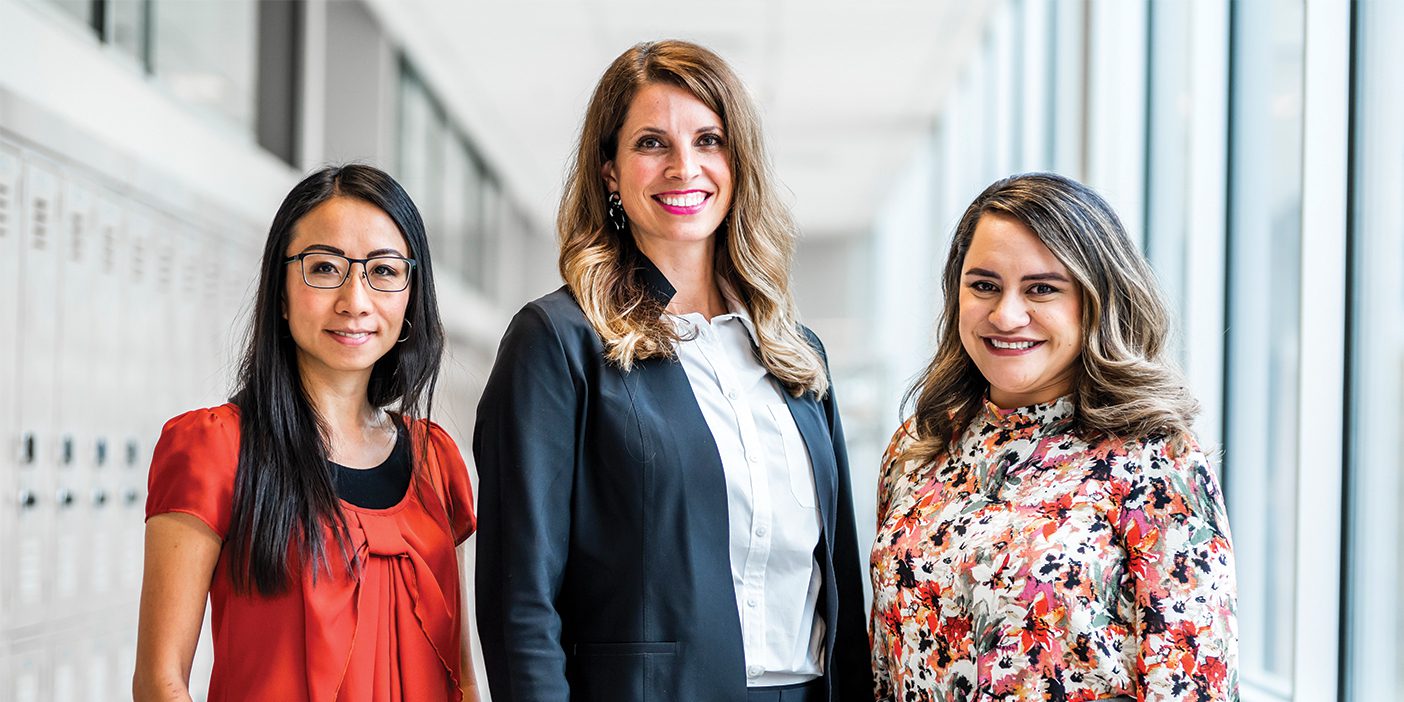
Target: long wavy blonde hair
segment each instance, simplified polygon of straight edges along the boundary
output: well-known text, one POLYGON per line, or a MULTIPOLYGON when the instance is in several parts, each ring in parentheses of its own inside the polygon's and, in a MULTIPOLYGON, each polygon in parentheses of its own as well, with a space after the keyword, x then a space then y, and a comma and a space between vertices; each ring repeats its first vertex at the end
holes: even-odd
POLYGON ((1191 439, 1191 422, 1200 409, 1181 374, 1165 356, 1170 316, 1151 267, 1133 244, 1112 208, 1095 191, 1069 178, 1049 173, 1032 173, 1008 177, 992 184, 969 205, 954 233, 943 276, 944 303, 936 352, 921 379, 907 393, 903 403, 912 407, 916 439, 904 457, 926 463, 943 455, 978 412, 989 385, 962 345, 959 333, 959 294, 964 260, 980 218, 987 213, 1002 214, 1023 223, 1064 265, 1081 289, 1083 345, 1072 390, 1075 428, 1085 436, 1108 435, 1126 438, 1166 433, 1174 450, 1185 449, 1191 439))
POLYGON ((796 242, 796 228, 788 210, 779 200, 763 142, 758 112, 740 80, 720 57, 703 47, 680 40, 639 43, 616 58, 597 83, 585 115, 575 158, 570 166, 557 217, 560 273, 592 326, 604 341, 607 359, 628 371, 638 360, 673 356, 679 336, 663 316, 663 306, 649 292, 640 275, 640 253, 630 233, 614 231, 607 222, 607 190, 602 174, 603 164, 616 158, 619 131, 636 93, 650 84, 667 84, 686 90, 719 116, 728 142, 734 189, 730 210, 716 234, 715 273, 737 293, 753 320, 762 364, 796 397, 810 390, 822 397, 829 385, 819 352, 803 337, 789 286, 789 267, 796 242))

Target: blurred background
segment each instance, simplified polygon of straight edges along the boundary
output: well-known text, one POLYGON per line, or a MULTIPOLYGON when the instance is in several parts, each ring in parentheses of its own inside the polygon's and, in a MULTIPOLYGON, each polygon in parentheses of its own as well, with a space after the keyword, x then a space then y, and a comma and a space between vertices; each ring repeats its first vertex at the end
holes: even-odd
MULTIPOLYGON (((327 163, 366 161, 390 170, 413 195, 427 220, 451 349, 435 415, 467 450, 478 396, 507 320, 523 303, 557 288, 553 220, 563 174, 590 90, 610 60, 636 41, 673 37, 703 42, 734 64, 761 106, 771 154, 803 232, 793 271, 803 318, 826 340, 849 441, 862 539, 871 542, 877 460, 902 416, 900 397, 931 352, 940 268, 958 214, 989 181, 1017 171, 1054 170, 1088 182, 1110 200, 1153 263, 1176 312, 1175 352, 1205 408, 1196 429, 1217 454, 1238 553, 1243 700, 1404 700, 1404 133, 1404 3, 1393 0, 721 0, 688 6, 631 0, 0 0, 0 701, 126 699, 133 665, 147 465, 162 422, 181 411, 224 401, 246 321, 259 251, 280 198, 305 173, 327 163)), ((210 665, 207 639, 198 651, 192 688, 201 700, 210 665)))

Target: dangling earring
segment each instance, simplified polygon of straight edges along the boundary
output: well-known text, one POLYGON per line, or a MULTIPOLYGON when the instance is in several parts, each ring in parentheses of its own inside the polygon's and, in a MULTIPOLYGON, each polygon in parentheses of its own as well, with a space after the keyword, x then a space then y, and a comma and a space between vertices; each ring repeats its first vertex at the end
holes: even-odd
POLYGON ((614 191, 609 194, 608 199, 608 219, 610 224, 616 231, 623 232, 627 225, 627 218, 622 204, 622 200, 618 191, 614 191))
POLYGON ((408 340, 411 334, 412 324, 408 319, 404 320, 404 324, 406 328, 404 337, 397 340, 397 343, 402 343, 408 340))

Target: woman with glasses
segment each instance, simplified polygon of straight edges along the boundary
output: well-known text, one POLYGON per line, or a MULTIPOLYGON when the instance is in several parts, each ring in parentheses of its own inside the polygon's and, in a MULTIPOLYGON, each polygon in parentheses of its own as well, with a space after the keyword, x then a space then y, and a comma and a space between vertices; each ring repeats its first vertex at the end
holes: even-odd
POLYGON ((251 331, 231 402, 182 414, 166 423, 154 454, 149 481, 145 562, 134 691, 135 700, 189 700, 188 677, 208 595, 211 602, 214 663, 208 699, 301 701, 477 700, 476 685, 468 656, 456 546, 473 533, 474 517, 466 468, 452 438, 427 419, 444 343, 423 221, 405 191, 385 173, 367 166, 352 165, 318 171, 294 187, 275 216, 264 251, 251 331))

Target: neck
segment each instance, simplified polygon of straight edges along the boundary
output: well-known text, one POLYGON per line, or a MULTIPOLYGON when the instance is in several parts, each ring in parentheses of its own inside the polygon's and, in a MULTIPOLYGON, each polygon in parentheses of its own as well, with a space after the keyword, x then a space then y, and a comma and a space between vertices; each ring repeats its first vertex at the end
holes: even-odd
POLYGON ((699 312, 708 320, 727 312, 726 302, 715 279, 715 236, 700 242, 667 242, 661 245, 650 241, 638 241, 639 248, 667 279, 676 291, 666 308, 669 313, 680 315, 699 312))
POLYGON ((370 371, 351 373, 328 372, 324 369, 311 368, 304 362, 300 368, 303 386, 309 400, 333 437, 359 433, 368 428, 378 427, 384 424, 384 412, 369 403, 367 395, 370 371))

